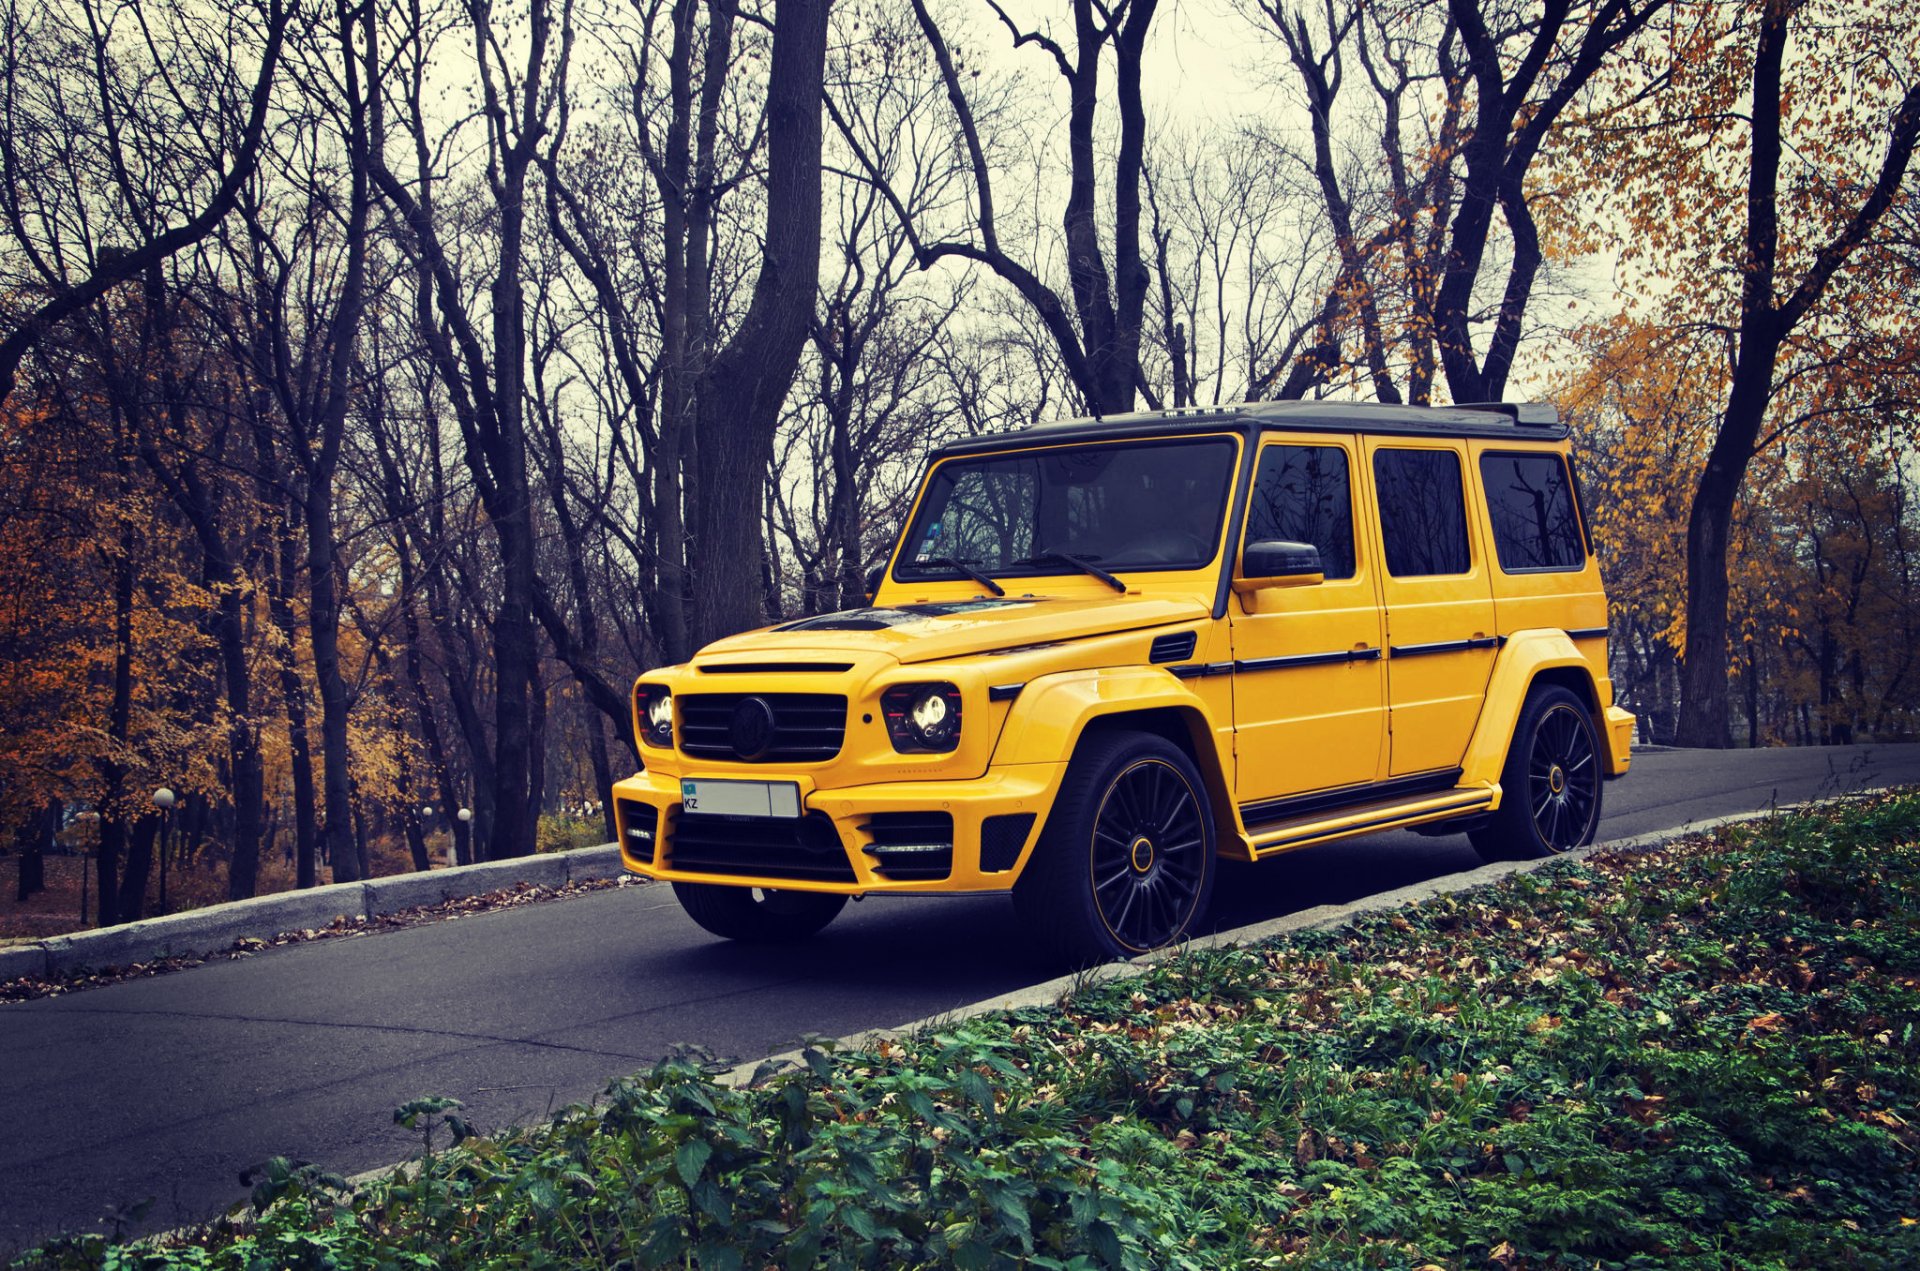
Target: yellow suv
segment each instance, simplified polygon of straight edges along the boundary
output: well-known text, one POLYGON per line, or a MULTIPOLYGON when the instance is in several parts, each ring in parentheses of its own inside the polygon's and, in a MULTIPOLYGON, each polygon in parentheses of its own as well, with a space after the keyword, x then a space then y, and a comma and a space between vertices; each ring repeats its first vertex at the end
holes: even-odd
POLYGON ((1466 833, 1486 857, 1545 856, 1592 840, 1605 778, 1627 771, 1633 716, 1612 705, 1605 592, 1583 520, 1567 432, 1550 407, 1524 404, 1437 408, 1325 403, 1265 403, 1075 420, 959 442, 934 454, 904 533, 865 608, 796 620, 711 643, 686 664, 641 675, 632 699, 645 770, 614 787, 626 867, 671 883, 687 912, 708 931, 746 941, 809 936, 859 894, 1008 892, 1034 932, 1077 961, 1127 956, 1181 939, 1204 919, 1219 857, 1251 861, 1351 835, 1395 828, 1466 833))

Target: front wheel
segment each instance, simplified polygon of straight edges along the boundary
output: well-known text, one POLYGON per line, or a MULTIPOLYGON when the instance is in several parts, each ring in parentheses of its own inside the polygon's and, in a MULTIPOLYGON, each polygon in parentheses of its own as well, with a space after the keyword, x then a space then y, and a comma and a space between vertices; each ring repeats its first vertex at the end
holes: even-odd
POLYGON ((749 943, 784 943, 809 938, 830 923, 845 905, 846 895, 684 882, 674 882, 674 894, 687 914, 702 928, 721 937, 749 943))
POLYGON ((1470 833, 1471 844, 1488 861, 1550 857, 1591 842, 1597 830, 1601 808, 1602 773, 1597 734, 1585 701, 1564 687, 1546 686, 1531 693, 1524 706, 1501 773, 1502 803, 1484 828, 1470 833))
POLYGON ((1128 731, 1098 735, 1083 742, 1072 761, 1033 857, 1014 888, 1014 905, 1024 924, 1061 956, 1078 966, 1133 956, 1189 936, 1206 911, 1214 881, 1214 832, 1211 805, 1197 767, 1182 750, 1154 734, 1128 731))

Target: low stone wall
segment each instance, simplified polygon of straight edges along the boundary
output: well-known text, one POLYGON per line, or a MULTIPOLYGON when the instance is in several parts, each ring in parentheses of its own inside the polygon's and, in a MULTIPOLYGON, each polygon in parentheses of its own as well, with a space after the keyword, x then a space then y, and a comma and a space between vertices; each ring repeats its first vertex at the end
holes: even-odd
POLYGON ((193 956, 226 950, 241 937, 271 938, 279 933, 325 927, 341 916, 374 918, 409 908, 506 889, 522 884, 560 887, 572 882, 618 878, 624 874, 617 843, 600 846, 274 894, 0 949, 0 981, 22 978, 47 979, 81 969, 126 965, 171 956, 193 956))

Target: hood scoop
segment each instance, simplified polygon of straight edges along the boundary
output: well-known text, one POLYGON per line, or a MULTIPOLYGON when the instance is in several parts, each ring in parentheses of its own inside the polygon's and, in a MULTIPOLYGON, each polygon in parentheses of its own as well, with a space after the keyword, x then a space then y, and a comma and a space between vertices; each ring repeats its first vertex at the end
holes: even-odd
POLYGON ((841 673, 852 669, 853 663, 842 662, 762 661, 696 665, 695 669, 702 674, 766 674, 789 673, 841 673))
POLYGON ((891 607, 865 607, 805 618, 774 627, 777 632, 835 631, 877 631, 939 619, 1035 603, 1033 599, 1026 598, 982 599, 914 604, 891 607))

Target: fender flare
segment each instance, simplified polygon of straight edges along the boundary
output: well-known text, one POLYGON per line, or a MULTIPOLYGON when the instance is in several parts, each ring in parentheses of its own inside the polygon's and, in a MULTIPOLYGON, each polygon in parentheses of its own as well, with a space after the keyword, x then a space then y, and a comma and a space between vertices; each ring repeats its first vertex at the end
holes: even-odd
POLYGON ((1592 717, 1601 759, 1606 761, 1609 742, 1607 725, 1591 665, 1564 631, 1556 629, 1534 629, 1509 634, 1496 658, 1478 723, 1463 759, 1461 785, 1497 785, 1518 720, 1532 686, 1542 677, 1575 689, 1585 701, 1592 717))
POLYGON ((1185 730, 1186 748, 1207 787, 1214 812, 1216 840, 1227 854, 1250 858, 1219 751, 1216 725, 1200 696, 1162 667, 1125 666, 1062 672, 1036 678, 1025 685, 1004 722, 990 763, 994 766, 1021 763, 1065 763, 1087 731, 1109 721, 1122 724, 1127 715, 1143 715, 1142 728, 1178 742, 1169 725, 1175 719, 1185 730))

